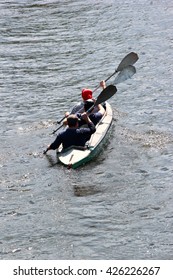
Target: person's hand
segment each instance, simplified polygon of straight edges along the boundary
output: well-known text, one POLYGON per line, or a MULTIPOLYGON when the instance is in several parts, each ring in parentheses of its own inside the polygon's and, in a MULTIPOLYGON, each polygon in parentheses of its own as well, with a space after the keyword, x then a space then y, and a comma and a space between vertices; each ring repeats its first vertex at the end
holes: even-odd
POLYGON ((67 119, 66 117, 64 121, 63 120, 63 125, 66 126, 68 124, 67 119))
POLYGON ((100 82, 100 86, 104 89, 106 88, 106 84, 104 80, 100 82))
POLYGON ((47 152, 48 150, 48 149, 47 149, 43 151, 44 156, 47 152))
POLYGON ((66 112, 65 115, 66 119, 70 114, 69 112, 66 112))
POLYGON ((87 123, 91 122, 89 118, 87 113, 85 112, 81 114, 82 119, 85 120, 86 124, 87 123))
POLYGON ((43 151, 44 156, 45 155, 49 149, 50 146, 48 146, 46 150, 43 151))

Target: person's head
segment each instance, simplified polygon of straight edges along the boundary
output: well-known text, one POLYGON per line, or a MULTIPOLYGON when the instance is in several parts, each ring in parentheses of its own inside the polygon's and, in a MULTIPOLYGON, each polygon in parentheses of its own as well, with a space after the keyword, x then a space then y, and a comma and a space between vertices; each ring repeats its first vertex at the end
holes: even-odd
POLYGON ((89 99, 85 101, 84 104, 84 109, 86 113, 91 107, 93 107, 95 102, 91 99, 89 99))
POLYGON ((78 125, 78 117, 74 114, 72 114, 68 116, 67 119, 67 123, 70 128, 75 127, 79 126, 78 125))
POLYGON ((85 88, 84 90, 83 88, 81 95, 82 93, 82 97, 84 101, 88 99, 92 99, 92 90, 85 88))

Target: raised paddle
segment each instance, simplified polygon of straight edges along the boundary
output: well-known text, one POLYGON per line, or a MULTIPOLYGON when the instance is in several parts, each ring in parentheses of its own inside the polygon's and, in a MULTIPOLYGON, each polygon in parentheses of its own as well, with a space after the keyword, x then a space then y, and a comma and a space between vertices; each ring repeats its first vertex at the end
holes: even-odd
POLYGON ((99 104, 103 103, 112 97, 117 91, 117 90, 116 86, 112 85, 110 85, 106 87, 100 94, 96 100, 96 102, 94 104, 87 112, 88 113, 92 111, 94 107, 98 105, 99 104))
POLYGON ((136 68, 134 66, 130 65, 128 66, 121 71, 120 71, 116 77, 112 83, 111 81, 111 84, 116 85, 125 81, 128 79, 132 78, 132 77, 136 72, 136 68))
MULTIPOLYGON (((101 92, 97 98, 95 103, 87 112, 93 111, 92 110, 93 108, 99 104, 100 104, 106 101, 112 97, 117 91, 117 90, 116 86, 112 85, 107 86, 102 92, 101 92)), ((52 132, 52 134, 53 134, 59 130, 59 129, 63 127, 63 125, 61 125, 61 126, 57 128, 57 129, 52 132)))
POLYGON ((127 54, 122 60, 115 71, 115 73, 121 71, 129 65, 132 65, 136 63, 139 58, 137 54, 137 53, 132 52, 128 54, 127 54))
MULTIPOLYGON (((130 65, 131 65, 135 64, 139 57, 138 57, 137 53, 132 52, 128 54, 122 59, 122 60, 118 66, 115 70, 109 77, 105 79, 105 83, 106 82, 113 76, 118 72, 122 71, 125 68, 130 65)), ((93 94, 100 86, 100 85, 96 87, 93 91, 93 94)))
MULTIPOLYGON (((128 65, 128 66, 122 69, 119 73, 115 79, 111 84, 116 85, 122 82, 123 82, 128 79, 132 77, 136 72, 136 68, 134 66, 130 65, 128 65)), ((61 120, 57 121, 57 124, 60 124, 66 117, 64 116, 61 120)))
POLYGON ((117 91, 117 90, 116 86, 112 85, 107 86, 105 89, 104 88, 97 98, 95 103, 94 106, 98 106, 97 105, 102 103, 106 101, 112 97, 117 91))
MULTIPOLYGON (((136 62, 139 58, 137 54, 138 53, 131 52, 125 56, 119 64, 118 66, 112 74, 107 78, 106 78, 105 82, 106 82, 113 76, 117 73, 128 67, 130 65, 132 65, 136 63, 136 62)), ((57 121, 57 124, 60 124, 65 118, 64 116, 61 120, 57 121)), ((93 91, 93 94, 100 86, 99 84, 93 91)), ((118 84, 118 82, 114 83, 112 84, 118 84)), ((124 80, 126 80, 125 77, 124 80)), ((122 75, 123 77, 123 72, 122 75)), ((123 78, 122 79, 123 81, 123 78)))

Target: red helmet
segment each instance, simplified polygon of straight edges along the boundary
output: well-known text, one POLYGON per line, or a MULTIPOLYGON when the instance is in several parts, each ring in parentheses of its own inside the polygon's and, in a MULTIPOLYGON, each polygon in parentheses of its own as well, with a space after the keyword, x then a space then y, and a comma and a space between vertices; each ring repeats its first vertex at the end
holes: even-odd
POLYGON ((83 100, 92 99, 92 90, 88 89, 87 90, 86 88, 82 90, 82 96, 83 100))

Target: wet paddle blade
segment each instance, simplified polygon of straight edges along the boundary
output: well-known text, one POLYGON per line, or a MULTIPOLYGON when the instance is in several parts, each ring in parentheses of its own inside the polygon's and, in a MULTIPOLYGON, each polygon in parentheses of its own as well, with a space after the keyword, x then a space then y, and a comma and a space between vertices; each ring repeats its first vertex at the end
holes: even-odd
POLYGON ((137 53, 132 52, 130 53, 123 58, 123 59, 120 63, 116 70, 116 72, 122 71, 123 69, 130 65, 133 65, 139 58, 137 54, 137 53))
POLYGON ((106 87, 100 94, 97 99, 95 103, 95 106, 104 102, 111 98, 117 91, 117 90, 116 86, 112 85, 110 85, 106 87))
POLYGON ((132 77, 136 72, 136 68, 134 66, 130 65, 128 66, 121 71, 119 73, 116 77, 112 83, 114 85, 116 85, 125 81, 128 79, 132 78, 132 77))

